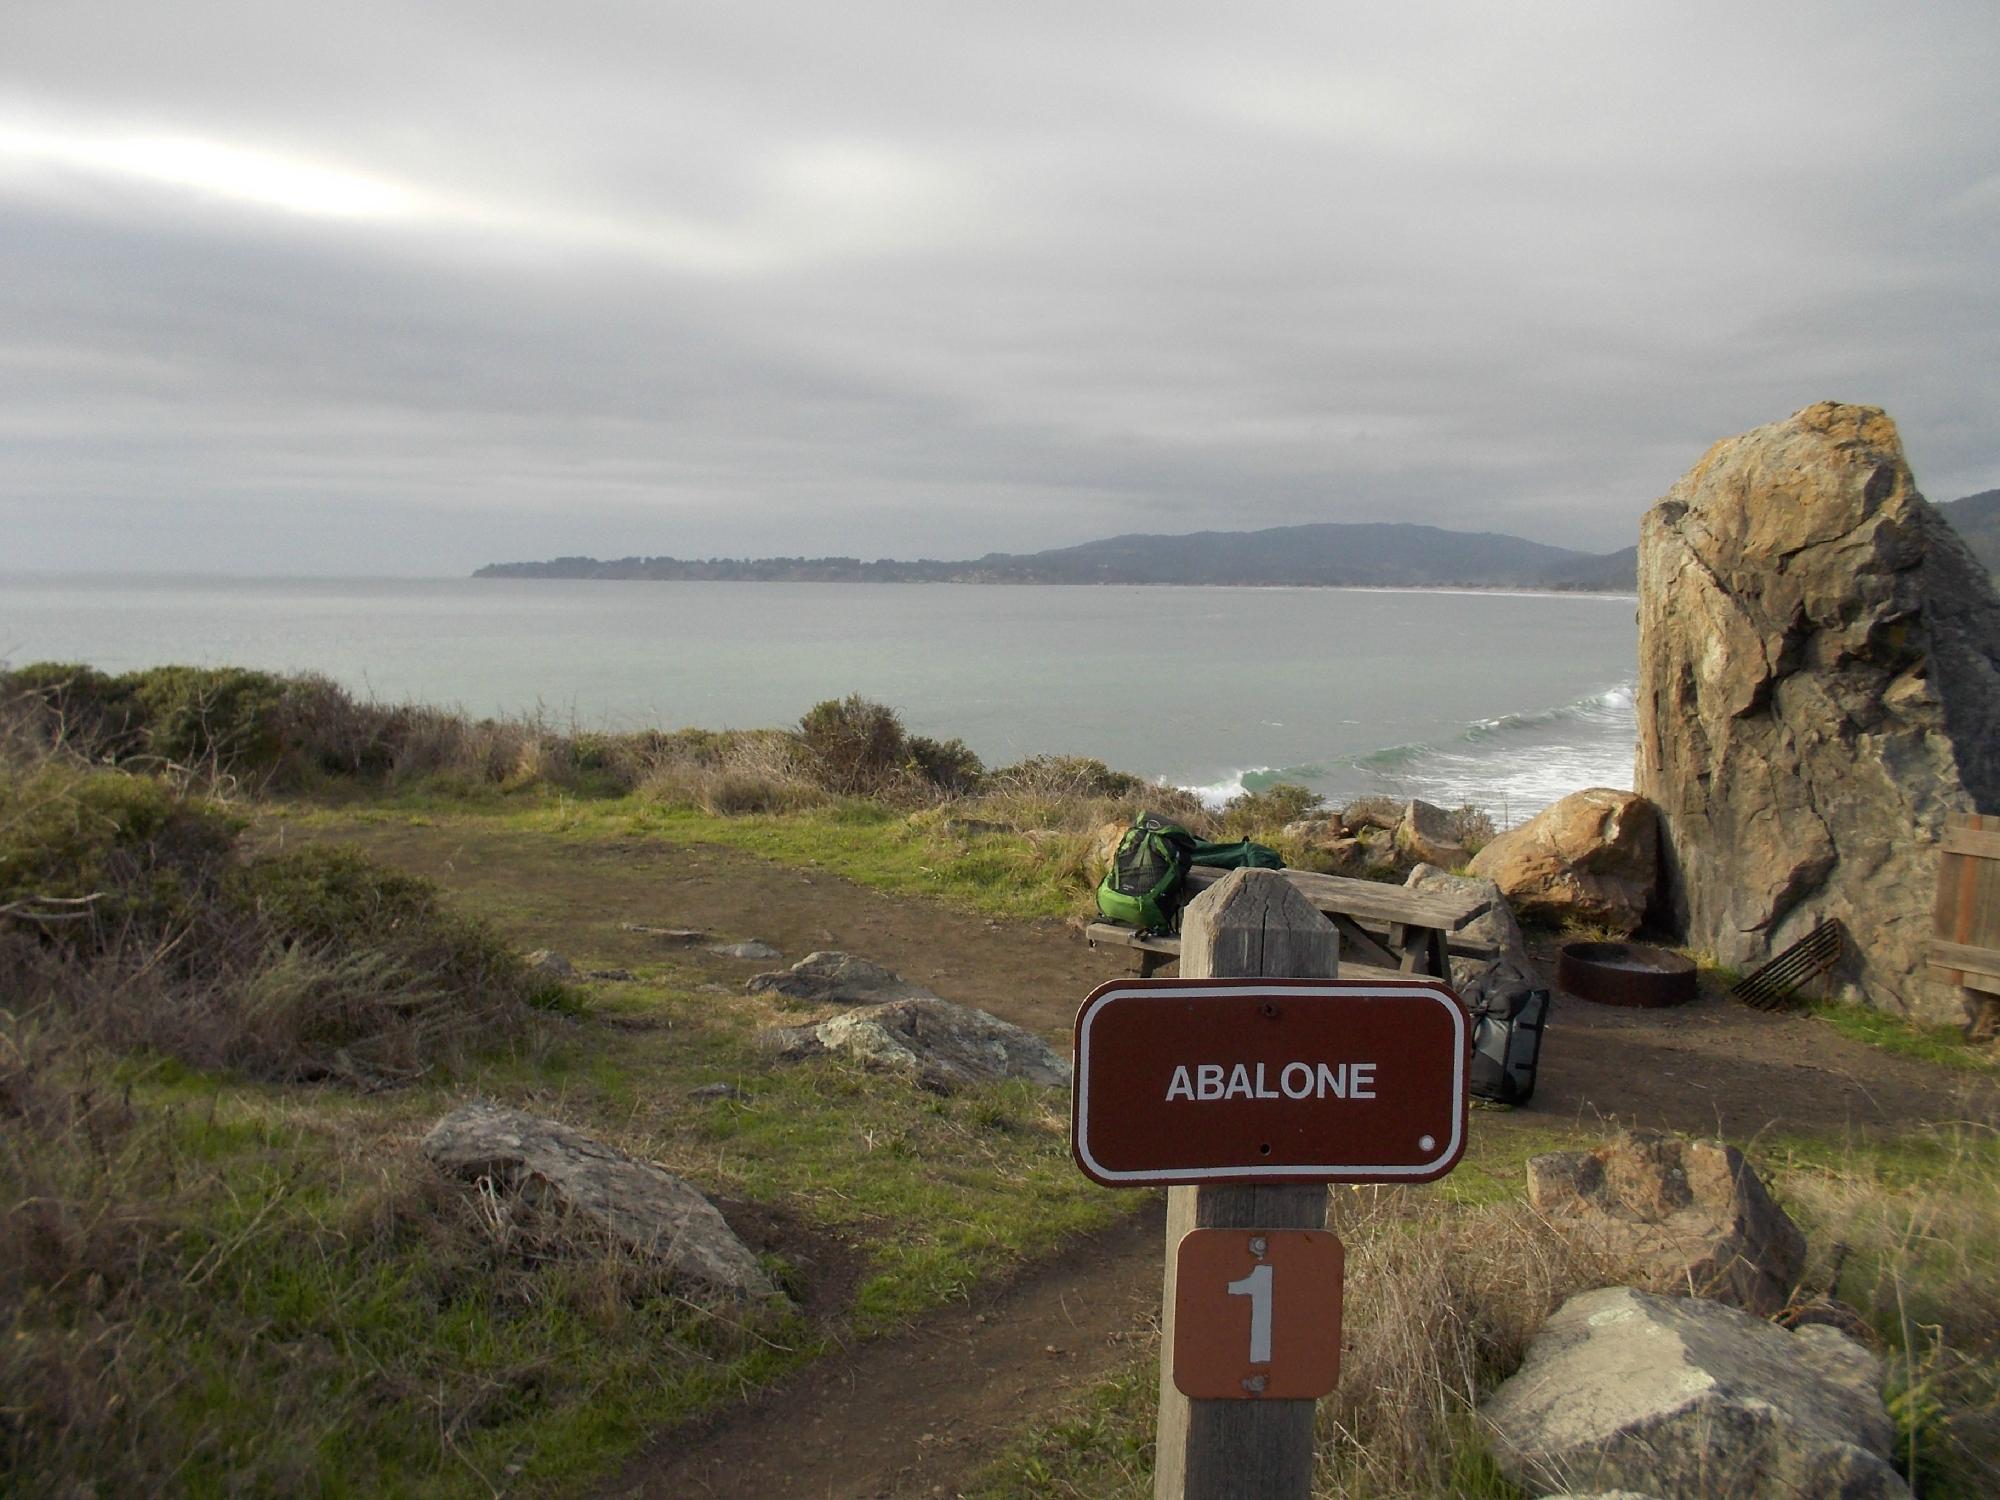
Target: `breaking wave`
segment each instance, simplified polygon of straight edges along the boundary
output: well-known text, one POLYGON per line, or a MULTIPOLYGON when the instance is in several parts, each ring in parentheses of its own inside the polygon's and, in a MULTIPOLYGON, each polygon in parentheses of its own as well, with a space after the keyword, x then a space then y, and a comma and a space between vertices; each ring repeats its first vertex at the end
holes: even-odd
POLYGON ((1637 733, 1632 683, 1623 682, 1560 706, 1471 721, 1438 742, 1419 741, 1387 745, 1321 765, 1246 768, 1212 783, 1188 788, 1210 806, 1220 806, 1236 796, 1286 781, 1305 785, 1335 802, 1369 793, 1421 798, 1446 805, 1470 804, 1489 812, 1502 827, 1522 821, 1560 797, 1587 786, 1630 787, 1637 733))

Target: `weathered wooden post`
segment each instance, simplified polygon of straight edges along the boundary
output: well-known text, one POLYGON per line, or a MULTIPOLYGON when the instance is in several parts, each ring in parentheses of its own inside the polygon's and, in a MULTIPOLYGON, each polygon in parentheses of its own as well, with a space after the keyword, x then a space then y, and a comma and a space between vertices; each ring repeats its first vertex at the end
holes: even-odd
MULTIPOLYGON (((1170 1188, 1166 1240, 1163 1329, 1155 1490, 1156 1500, 1309 1500, 1313 1468, 1315 1400, 1192 1400, 1176 1389, 1174 1367, 1177 1253, 1182 1239, 1194 1228, 1323 1229, 1327 1220, 1328 1188, 1317 1183, 1305 1186, 1224 1185, 1170 1188)), ((1181 980, 1238 976, 1330 978, 1337 974, 1338 931, 1291 883, 1275 870, 1240 870, 1194 898, 1182 917, 1181 980)))
POLYGON ((1190 902, 1183 915, 1180 977, 1115 981, 1097 987, 1078 1010, 1071 1133, 1078 1168, 1105 1187, 1169 1187, 1156 1500, 1308 1500, 1312 1480, 1314 1408, 1337 1384, 1344 1251, 1325 1227, 1329 1182, 1426 1182, 1450 1172, 1464 1151, 1471 1021, 1460 1000, 1438 980, 1371 971, 1335 978, 1339 941, 1334 926, 1278 872, 1237 871, 1190 902))

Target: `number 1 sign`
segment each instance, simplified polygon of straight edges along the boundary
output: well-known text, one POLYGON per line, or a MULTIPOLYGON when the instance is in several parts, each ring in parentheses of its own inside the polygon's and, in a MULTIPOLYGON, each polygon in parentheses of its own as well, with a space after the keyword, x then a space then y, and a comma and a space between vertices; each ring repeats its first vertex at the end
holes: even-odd
POLYGON ((1176 1388, 1192 1399, 1316 1399, 1334 1391, 1338 1377, 1344 1248, 1334 1234, 1316 1230, 1245 1230, 1197 1229, 1182 1237, 1175 1270, 1173 1376, 1176 1388))

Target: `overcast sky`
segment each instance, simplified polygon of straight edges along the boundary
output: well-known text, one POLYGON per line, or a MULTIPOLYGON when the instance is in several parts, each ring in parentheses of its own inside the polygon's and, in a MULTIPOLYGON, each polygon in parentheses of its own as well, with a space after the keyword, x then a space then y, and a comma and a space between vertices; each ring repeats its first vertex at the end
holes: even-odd
POLYGON ((890 4, 341 0, 0 0, 0 569, 459 574, 482 562, 564 554, 960 556, 1061 545, 1114 533, 1396 518, 1607 551, 1635 540, 1637 517, 1712 441, 1830 396, 1888 407, 1933 500, 2000 485, 2000 4, 1602 4, 890 4))

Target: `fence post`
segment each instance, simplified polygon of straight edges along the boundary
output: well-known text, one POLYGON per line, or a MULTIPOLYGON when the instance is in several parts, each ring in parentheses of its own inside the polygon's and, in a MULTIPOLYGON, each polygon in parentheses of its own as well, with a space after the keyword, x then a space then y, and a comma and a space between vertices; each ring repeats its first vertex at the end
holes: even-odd
MULTIPOLYGON (((1156 1500, 1309 1500, 1313 1470, 1315 1402, 1308 1400, 1189 1400, 1172 1383, 1177 1254, 1181 1238, 1194 1228, 1319 1229, 1326 1226, 1328 1191, 1325 1185, 1180 1187, 1169 1189, 1155 1490, 1156 1500)), ((1181 978, 1250 977, 1337 978, 1338 931, 1280 872, 1254 869, 1236 871, 1189 902, 1182 917, 1181 978)))

